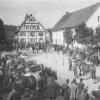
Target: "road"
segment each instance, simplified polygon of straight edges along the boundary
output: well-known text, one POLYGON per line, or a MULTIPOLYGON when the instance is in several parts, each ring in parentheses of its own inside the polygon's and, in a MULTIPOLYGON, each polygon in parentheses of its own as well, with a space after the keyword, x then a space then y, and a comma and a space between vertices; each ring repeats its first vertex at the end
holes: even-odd
MULTIPOLYGON (((74 75, 72 71, 69 71, 68 65, 69 66, 68 62, 68 58, 67 55, 63 55, 62 53, 57 54, 56 52, 52 53, 45 53, 33 54, 32 51, 29 51, 28 54, 29 55, 28 59, 36 60, 37 63, 42 64, 43 64, 48 67, 52 68, 52 69, 57 71, 58 80, 57 80, 59 84, 62 84, 68 77, 70 80, 71 81, 74 77, 74 75)), ((100 71, 100 67, 97 67, 96 70, 96 76, 97 76, 96 80, 94 80, 90 78, 86 80, 84 80, 85 85, 88 86, 89 93, 93 90, 97 90, 99 85, 100 85, 100 73, 99 75, 100 71)), ((79 81, 79 79, 76 80, 79 81)))

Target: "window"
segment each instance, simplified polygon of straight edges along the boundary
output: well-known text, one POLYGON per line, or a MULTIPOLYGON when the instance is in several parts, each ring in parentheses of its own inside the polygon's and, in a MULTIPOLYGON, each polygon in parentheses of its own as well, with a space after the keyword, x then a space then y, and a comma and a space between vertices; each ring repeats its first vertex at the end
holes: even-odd
POLYGON ((34 20, 31 18, 28 20, 31 22, 34 20))
POLYGON ((98 22, 100 22, 100 16, 98 16, 98 22))
POLYGON ((27 31, 28 27, 26 24, 26 29, 27 31))
POLYGON ((30 30, 30 25, 26 25, 26 30, 30 30))
POLYGON ((20 32, 20 36, 26 36, 26 33, 24 32, 20 32))
POLYGON ((31 32, 30 35, 30 36, 34 37, 35 36, 35 32, 31 32))
POLYGON ((37 29, 37 25, 33 25, 32 28, 33 26, 33 30, 37 29))
POLYGON ((41 37, 43 37, 43 32, 39 32, 38 36, 39 35, 41 37))

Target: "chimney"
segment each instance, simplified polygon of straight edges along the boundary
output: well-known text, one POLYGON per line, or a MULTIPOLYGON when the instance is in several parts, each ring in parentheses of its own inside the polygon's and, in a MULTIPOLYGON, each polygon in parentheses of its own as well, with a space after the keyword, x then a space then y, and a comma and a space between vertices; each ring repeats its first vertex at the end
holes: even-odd
POLYGON ((68 13, 70 12, 66 12, 66 15, 70 14, 68 13))
POLYGON ((26 14, 25 19, 25 21, 28 17, 28 14, 26 14))

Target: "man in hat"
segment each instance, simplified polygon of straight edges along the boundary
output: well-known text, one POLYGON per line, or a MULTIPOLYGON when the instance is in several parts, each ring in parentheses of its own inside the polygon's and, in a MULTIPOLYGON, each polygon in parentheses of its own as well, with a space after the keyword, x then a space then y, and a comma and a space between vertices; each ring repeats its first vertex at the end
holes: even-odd
POLYGON ((83 78, 80 78, 80 82, 78 84, 77 93, 78 97, 79 95, 82 91, 84 87, 85 86, 83 82, 83 78))

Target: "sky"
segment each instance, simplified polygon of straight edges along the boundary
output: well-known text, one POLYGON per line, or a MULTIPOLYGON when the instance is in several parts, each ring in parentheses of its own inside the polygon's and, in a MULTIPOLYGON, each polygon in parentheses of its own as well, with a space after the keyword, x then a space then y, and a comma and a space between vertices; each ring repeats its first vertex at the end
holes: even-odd
POLYGON ((17 26, 21 24, 22 23, 24 19, 26 14, 31 14, 39 21, 43 24, 45 28, 52 28, 63 15, 67 12, 72 12, 77 10, 94 4, 98 2, 100 2, 100 0, 0 0, 0 18, 3 20, 4 24, 13 25, 17 25, 17 26))

